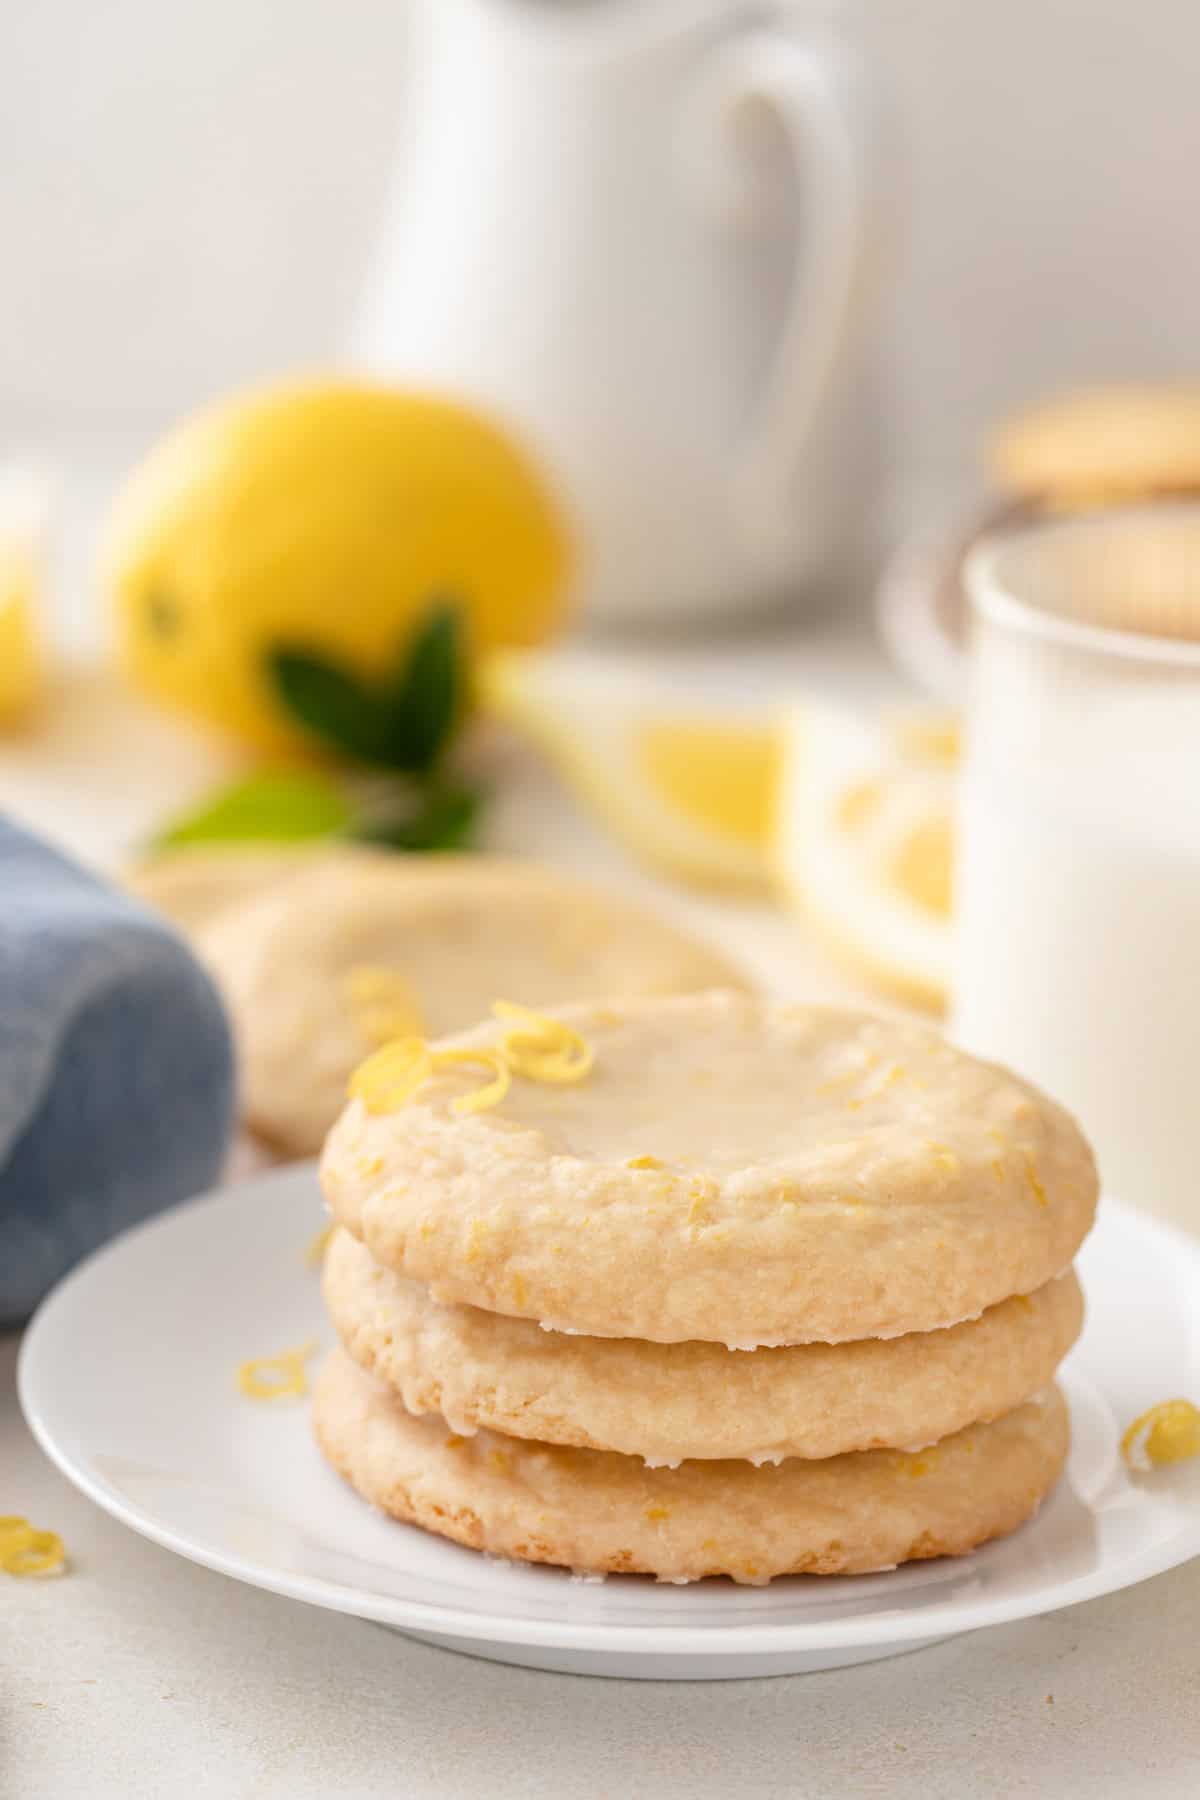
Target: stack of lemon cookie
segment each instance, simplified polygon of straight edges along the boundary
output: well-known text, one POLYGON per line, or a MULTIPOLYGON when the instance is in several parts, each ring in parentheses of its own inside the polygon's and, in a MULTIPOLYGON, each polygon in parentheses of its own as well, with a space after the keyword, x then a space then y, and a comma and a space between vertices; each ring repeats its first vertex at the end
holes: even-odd
POLYGON ((674 1582, 721 1574, 755 1584, 791 1572, 870 1572, 914 1558, 961 1553, 1022 1523, 1057 1479, 1066 1454, 1069 1425, 1052 1375, 1080 1329, 1083 1302, 1070 1263, 1093 1218, 1097 1181, 1089 1149, 1067 1114, 1012 1075, 964 1056, 920 1026, 710 993, 537 1015, 500 1006, 496 1020, 433 1050, 416 1039, 394 1044, 364 1065, 322 1159, 324 1189, 339 1225, 326 1261, 325 1295, 341 1344, 318 1381, 314 1425, 326 1455, 364 1497, 387 1512, 486 1551, 593 1572, 643 1571, 674 1582))

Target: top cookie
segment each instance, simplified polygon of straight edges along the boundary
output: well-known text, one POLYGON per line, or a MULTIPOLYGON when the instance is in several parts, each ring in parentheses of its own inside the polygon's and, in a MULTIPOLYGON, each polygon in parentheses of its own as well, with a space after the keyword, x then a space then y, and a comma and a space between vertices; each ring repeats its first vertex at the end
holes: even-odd
MULTIPOLYGON (((537 1320, 555 1329, 669 1342, 702 1339, 739 1347, 894 1335, 952 1325, 1015 1293, 1029 1292, 1068 1266, 1093 1217, 1098 1184, 1090 1150, 1068 1114, 1010 1073, 970 1058, 919 1026, 822 1008, 774 1006, 733 993, 557 1010, 595 1053, 590 1074, 568 1086, 515 1076, 497 1106, 467 1113, 454 1106, 488 1077, 465 1060, 437 1069, 402 1100, 399 1086, 352 1100, 328 1139, 321 1174, 334 1214, 386 1265, 427 1284, 437 1298, 537 1320)), ((492 1023, 453 1040, 459 1048, 496 1046, 506 1026, 492 1023)))
POLYGON ((245 1117, 259 1135, 295 1154, 316 1153, 343 1105, 347 1080, 358 1062, 390 1037, 412 1033, 433 1037, 473 1024, 498 994, 510 994, 535 1004, 616 994, 666 994, 741 983, 740 972, 724 957, 628 900, 531 864, 477 856, 408 857, 358 852, 294 874, 256 899, 223 910, 197 936, 197 947, 220 986, 235 1025, 245 1117))

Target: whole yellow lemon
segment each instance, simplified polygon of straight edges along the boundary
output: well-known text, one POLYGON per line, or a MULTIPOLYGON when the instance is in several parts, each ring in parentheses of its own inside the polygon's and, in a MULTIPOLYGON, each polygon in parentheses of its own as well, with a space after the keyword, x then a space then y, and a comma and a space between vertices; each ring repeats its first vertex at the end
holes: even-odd
POLYGON ((568 534, 540 473, 509 436, 459 403, 431 395, 333 380, 282 386, 229 399, 174 428, 130 477, 114 506, 102 552, 102 578, 114 598, 123 663, 139 687, 266 750, 279 752, 309 741, 280 704, 267 663, 272 650, 286 644, 347 664, 368 679, 394 666, 406 639, 434 601, 458 602, 472 652, 542 643, 562 622, 569 569, 568 534))

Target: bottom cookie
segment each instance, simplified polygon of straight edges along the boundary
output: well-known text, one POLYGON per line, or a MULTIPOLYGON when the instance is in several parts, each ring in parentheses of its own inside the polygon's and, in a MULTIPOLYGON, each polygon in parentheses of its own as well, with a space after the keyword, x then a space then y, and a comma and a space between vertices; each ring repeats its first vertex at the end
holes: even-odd
POLYGON ((453 1434, 438 1416, 410 1416, 389 1391, 338 1349, 320 1372, 314 1400, 314 1428, 325 1457, 372 1505, 402 1520, 495 1555, 566 1566, 582 1572, 646 1573, 676 1583, 722 1574, 756 1586, 783 1574, 868 1574, 910 1560, 961 1554, 1016 1528, 1034 1512, 1061 1472, 1070 1439, 1066 1405, 1056 1387, 994 1422, 971 1426, 919 1453, 871 1451, 757 1467, 742 1461, 685 1462, 675 1469, 649 1469, 636 1457, 513 1439, 483 1430, 469 1439, 453 1434))

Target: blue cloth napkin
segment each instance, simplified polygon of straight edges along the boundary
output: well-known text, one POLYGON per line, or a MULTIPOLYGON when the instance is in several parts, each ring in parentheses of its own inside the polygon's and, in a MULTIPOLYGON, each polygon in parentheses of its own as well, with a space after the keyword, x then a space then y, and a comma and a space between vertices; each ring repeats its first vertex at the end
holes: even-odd
POLYGON ((230 1032, 214 987, 179 936, 153 914, 12 824, 0 818, 0 1329, 23 1320, 50 1286, 80 1258, 116 1232, 212 1184, 224 1160, 233 1121, 234 1075, 230 1032))

